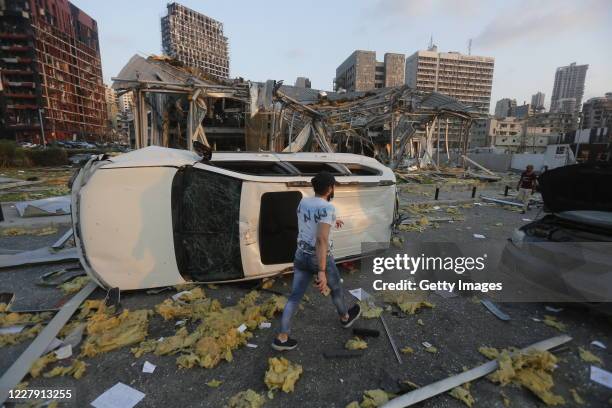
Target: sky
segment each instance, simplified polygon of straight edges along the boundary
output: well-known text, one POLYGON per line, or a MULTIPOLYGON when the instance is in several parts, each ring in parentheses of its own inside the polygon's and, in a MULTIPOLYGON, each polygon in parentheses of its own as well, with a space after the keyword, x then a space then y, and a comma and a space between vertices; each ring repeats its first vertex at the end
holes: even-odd
MULTIPOLYGON (((494 79, 492 88, 491 111, 500 98, 515 98, 520 105, 523 101, 530 103, 531 95, 539 91, 546 93, 545 106, 549 106, 556 67, 573 63, 588 64, 584 100, 612 91, 612 0, 335 0, 286 1, 276 0, 257 1, 241 0, 210 1, 182 0, 183 5, 223 22, 225 34, 229 39, 230 61, 230 76, 259 81, 276 79, 292 85, 298 76, 310 77, 313 88, 331 90, 336 67, 356 49, 377 51, 377 59, 382 60, 384 52, 396 52, 408 55, 427 48, 431 36, 439 51, 468 53, 468 41, 472 38, 472 54, 495 57, 494 79)), ((160 18, 166 14, 166 2, 154 0, 72 0, 72 2, 96 20, 98 24, 104 80, 108 84, 134 54, 148 55, 161 53, 160 18)))

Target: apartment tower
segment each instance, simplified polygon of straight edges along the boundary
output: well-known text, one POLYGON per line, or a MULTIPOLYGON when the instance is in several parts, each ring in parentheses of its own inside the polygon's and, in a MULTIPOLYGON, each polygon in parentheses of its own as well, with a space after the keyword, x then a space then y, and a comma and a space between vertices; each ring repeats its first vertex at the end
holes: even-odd
POLYGON ((220 79, 229 77, 229 63, 228 40, 223 33, 223 23, 220 22, 177 3, 168 3, 167 8, 167 15, 161 18, 162 46, 164 54, 174 58, 188 66, 193 67, 214 78, 220 79))
POLYGON ((576 63, 571 63, 570 65, 557 68, 553 87, 550 112, 576 113, 580 110, 583 98, 586 75, 588 69, 588 65, 576 65, 576 63))
MULTIPOLYGON (((438 52, 437 47, 433 45, 426 50, 417 51, 406 59, 405 70, 405 80, 407 85, 416 90, 427 92, 438 92, 450 96, 471 107, 476 112, 482 114, 484 121, 489 113, 494 66, 494 58, 490 57, 470 55, 464 55, 457 52, 438 52)), ((453 147, 459 147, 456 143, 460 140, 461 130, 457 123, 451 122, 449 129, 449 144, 453 147)))

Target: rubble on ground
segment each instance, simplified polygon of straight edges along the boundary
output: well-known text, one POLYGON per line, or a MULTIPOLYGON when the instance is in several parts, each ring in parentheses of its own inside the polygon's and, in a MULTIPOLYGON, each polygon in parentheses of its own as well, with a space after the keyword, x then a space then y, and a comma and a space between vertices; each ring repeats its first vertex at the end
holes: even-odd
POLYGON ((398 307, 405 313, 411 315, 415 314, 420 309, 424 307, 430 308, 434 308, 435 305, 425 300, 424 299, 425 295, 421 293, 417 292, 389 291, 382 291, 383 302, 387 303, 394 304, 398 307))
POLYGON ((83 356, 92 357, 100 353, 107 352, 119 348, 141 342, 146 338, 148 327, 148 319, 152 312, 148 310, 136 310, 132 312, 126 309, 117 316, 113 316, 106 313, 104 309, 100 309, 97 313, 93 314, 88 320, 86 328, 87 337, 84 342, 81 348, 81 353, 83 356))
POLYGON ((543 323, 560 331, 565 331, 567 327, 554 316, 549 315, 545 315, 543 321, 543 323))
POLYGON ((283 357, 277 358, 273 357, 268 359, 269 367, 265 374, 264 381, 269 390, 273 391, 274 390, 279 389, 286 393, 293 392, 295 387, 295 385, 303 371, 302 366, 298 364, 293 363, 283 357))
POLYGON ((528 389, 547 405, 552 406, 564 404, 565 400, 562 396, 554 394, 551 390, 554 385, 552 374, 557 365, 557 359, 554 355, 547 351, 532 350, 522 353, 516 352, 513 354, 508 350, 499 351, 489 348, 480 348, 481 353, 491 356, 495 354, 499 364, 499 369, 486 377, 491 381, 504 386, 511 383, 520 385, 528 389))
POLYGON ((274 295, 258 304, 260 294, 256 291, 252 291, 239 300, 236 305, 223 308, 218 301, 207 298, 203 290, 199 286, 187 291, 183 291, 172 299, 167 299, 155 307, 156 311, 166 320, 183 319, 188 318, 200 324, 190 333, 186 327, 182 327, 172 336, 165 338, 161 341, 150 340, 142 341, 138 346, 130 349, 135 356, 141 356, 146 353, 152 352, 157 355, 167 355, 180 354, 177 358, 177 365, 182 368, 192 368, 196 366, 207 368, 215 367, 223 360, 230 362, 234 359, 232 351, 242 346, 246 345, 247 341, 252 335, 251 331, 257 329, 260 323, 266 322, 283 309, 286 302, 286 298, 274 295))
POLYGON ((251 389, 247 389, 249 390, 239 392, 230 398, 225 408, 261 408, 265 404, 266 400, 264 396, 255 392, 251 389))
POLYGON ((367 301, 359 301, 358 304, 360 305, 362 313, 361 312, 361 317, 362 317, 366 319, 371 319, 378 318, 382 314, 383 310, 382 308, 374 305, 374 304, 367 301))
POLYGON ((582 361, 584 361, 588 363, 592 363, 598 365, 603 365, 603 363, 601 359, 597 356, 588 350, 582 347, 578 347, 579 353, 579 355, 582 361))
POLYGON ((35 313, 26 313, 10 312, 8 309, 8 305, 4 303, 0 303, 0 327, 8 327, 18 325, 36 324, 50 319, 53 314, 49 312, 35 313))
POLYGON ((367 347, 367 342, 358 337, 354 337, 354 338, 348 340, 345 344, 345 348, 348 350, 359 350, 366 349, 367 347))
POLYGON ((362 401, 361 403, 354 401, 348 404, 345 408, 373 408, 380 407, 388 402, 391 395, 380 389, 376 389, 374 390, 370 390, 364 391, 362 401))
POLYGON ((87 276, 79 276, 57 286, 63 291, 65 295, 77 293, 86 285, 92 280, 87 276))
POLYGON ((462 402, 467 406, 471 408, 474 405, 475 401, 469 390, 469 383, 467 383, 462 386, 454 387, 449 393, 452 397, 462 402))
POLYGON ((57 366, 48 372, 44 373, 43 376, 47 378, 59 376, 71 375, 76 379, 80 379, 86 371, 87 364, 81 360, 75 359, 71 365, 67 366, 57 366))

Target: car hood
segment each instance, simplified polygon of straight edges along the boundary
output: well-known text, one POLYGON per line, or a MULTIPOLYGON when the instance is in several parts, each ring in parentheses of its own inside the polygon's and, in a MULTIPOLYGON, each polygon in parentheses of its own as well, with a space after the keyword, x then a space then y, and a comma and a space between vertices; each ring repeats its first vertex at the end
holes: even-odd
POLYGON ((545 205, 548 210, 557 213, 563 211, 583 210, 600 211, 612 211, 612 163, 585 163, 561 167, 544 172, 539 178, 540 191, 545 205))

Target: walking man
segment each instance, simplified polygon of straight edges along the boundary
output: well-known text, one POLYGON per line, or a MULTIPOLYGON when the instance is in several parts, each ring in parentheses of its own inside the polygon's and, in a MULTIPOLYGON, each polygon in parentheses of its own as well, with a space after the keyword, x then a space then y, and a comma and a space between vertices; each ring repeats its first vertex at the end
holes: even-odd
POLYGON ((292 292, 282 314, 280 331, 272 343, 272 348, 279 351, 292 350, 297 346, 297 341, 289 337, 291 320, 313 276, 316 276, 315 285, 322 294, 331 289, 331 298, 339 316, 341 325, 345 328, 349 327, 361 316, 361 310, 358 304, 347 310, 345 303, 339 272, 331 252, 333 244, 329 236, 332 225, 339 229, 343 226, 343 222, 336 219, 335 208, 330 202, 334 196, 335 179, 333 175, 324 171, 317 174, 311 181, 316 196, 302 198, 297 208, 298 228, 297 248, 294 259, 294 272, 292 288, 292 292))
POLYGON ((525 214, 526 210, 528 210, 529 201, 531 196, 535 191, 537 183, 537 177, 533 169, 533 165, 527 165, 526 170, 522 173, 517 185, 518 195, 518 200, 523 202, 523 208, 520 214, 525 214))

